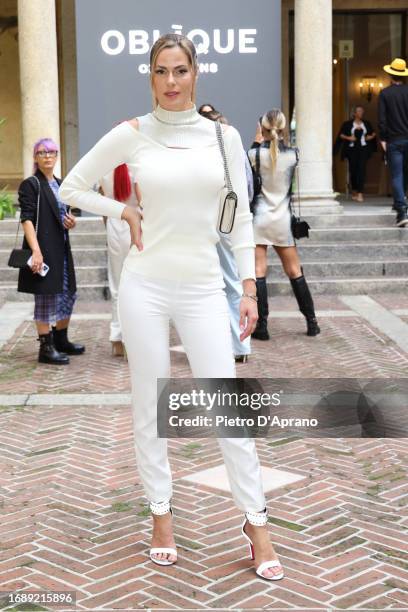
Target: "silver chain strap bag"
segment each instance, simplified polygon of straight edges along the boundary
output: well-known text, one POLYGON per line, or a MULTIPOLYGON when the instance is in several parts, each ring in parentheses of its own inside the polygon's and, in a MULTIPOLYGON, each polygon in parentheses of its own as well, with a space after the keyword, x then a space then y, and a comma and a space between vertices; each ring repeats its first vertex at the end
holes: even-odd
POLYGON ((216 120, 215 125, 217 140, 223 161, 224 171, 224 177, 225 183, 220 195, 220 208, 218 222, 218 230, 224 234, 230 234, 233 228, 238 200, 237 194, 234 192, 231 181, 229 171, 225 150, 221 124, 216 120))

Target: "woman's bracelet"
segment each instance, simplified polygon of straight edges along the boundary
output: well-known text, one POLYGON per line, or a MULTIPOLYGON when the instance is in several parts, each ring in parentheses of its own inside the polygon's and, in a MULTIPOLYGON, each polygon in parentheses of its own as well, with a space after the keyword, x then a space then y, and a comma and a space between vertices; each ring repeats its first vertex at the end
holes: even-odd
POLYGON ((246 297, 252 299, 257 302, 258 300, 258 298, 256 294, 250 294, 244 293, 243 292, 242 297, 246 297))

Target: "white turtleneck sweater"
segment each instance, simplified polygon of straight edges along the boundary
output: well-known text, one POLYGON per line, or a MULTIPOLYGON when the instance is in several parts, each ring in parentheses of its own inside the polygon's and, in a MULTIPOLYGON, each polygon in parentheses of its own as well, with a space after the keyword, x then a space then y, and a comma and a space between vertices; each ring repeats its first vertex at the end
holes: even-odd
MULTIPOLYGON (((181 282, 216 283, 223 285, 221 270, 215 245, 218 241, 217 223, 220 205, 220 192, 224 185, 223 164, 217 141, 214 122, 199 115, 195 107, 187 111, 173 112, 157 107, 154 112, 138 118, 139 130, 127 122, 120 124, 103 137, 71 170, 61 185, 60 194, 62 200, 75 207, 109 217, 120 218, 124 205, 93 191, 92 187, 99 179, 121 163, 129 163, 135 167, 135 176, 141 190, 143 211, 142 232, 143 251, 138 251, 136 246, 132 246, 124 264, 127 269, 144 276, 181 282)), ((238 196, 238 204, 231 242, 241 279, 255 278, 252 216, 249 210, 243 146, 238 132, 233 126, 225 128, 224 139, 232 185, 238 196)))

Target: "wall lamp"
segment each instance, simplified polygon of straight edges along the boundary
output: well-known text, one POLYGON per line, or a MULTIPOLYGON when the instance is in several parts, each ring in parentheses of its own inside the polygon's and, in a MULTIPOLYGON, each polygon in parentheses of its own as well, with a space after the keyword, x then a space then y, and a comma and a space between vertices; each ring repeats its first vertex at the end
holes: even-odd
POLYGON ((383 83, 378 80, 376 76, 365 76, 360 79, 359 85, 360 95, 366 98, 368 102, 370 102, 374 94, 379 94, 383 87, 383 83))

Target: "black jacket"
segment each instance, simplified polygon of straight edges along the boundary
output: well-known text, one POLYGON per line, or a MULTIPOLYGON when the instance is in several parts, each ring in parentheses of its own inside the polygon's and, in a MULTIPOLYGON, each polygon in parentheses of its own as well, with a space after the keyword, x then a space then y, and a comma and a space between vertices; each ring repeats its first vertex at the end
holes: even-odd
MULTIPOLYGON (((342 161, 347 155, 347 152, 353 148, 349 147, 350 143, 349 141, 341 139, 341 134, 348 136, 351 136, 352 129, 354 120, 352 119, 343 123, 340 129, 335 142, 333 152, 335 156, 341 150, 341 157, 342 161)), ((369 158, 377 150, 377 142, 376 138, 368 141, 366 147, 369 158)), ((367 131, 367 135, 372 134, 374 130, 370 122, 366 120, 362 120, 363 123, 367 131)))
POLYGON ((399 139, 408 139, 408 85, 403 84, 399 85, 393 84, 382 90, 379 96, 378 111, 380 140, 388 142, 399 139))
MULTIPOLYGON (((46 178, 38 169, 35 175, 40 181, 39 221, 37 239, 45 262, 50 268, 48 273, 44 278, 38 274, 33 274, 28 266, 19 270, 18 291, 23 293, 42 294, 57 294, 63 292, 63 277, 64 255, 67 254, 68 261, 69 291, 76 292, 76 283, 74 265, 70 245, 68 232, 63 226, 60 216, 58 204, 46 178)), ((21 222, 29 220, 36 226, 38 183, 32 178, 27 178, 19 185, 18 198, 21 209, 21 222)), ((24 236, 23 248, 30 248, 24 236)), ((56 179, 59 184, 61 179, 56 179)))

